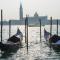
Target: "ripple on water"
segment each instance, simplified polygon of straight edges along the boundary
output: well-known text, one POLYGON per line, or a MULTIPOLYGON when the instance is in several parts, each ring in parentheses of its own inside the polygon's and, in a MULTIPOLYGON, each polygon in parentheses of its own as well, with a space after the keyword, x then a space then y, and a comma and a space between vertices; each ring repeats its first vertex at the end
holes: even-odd
MULTIPOLYGON (((56 52, 52 49, 50 50, 50 48, 46 45, 46 42, 45 42, 44 36, 43 36, 44 32, 43 32, 43 28, 42 28, 42 43, 40 43, 40 30, 39 30, 40 28, 39 27, 30 27, 28 28, 29 30, 28 32, 29 32, 29 41, 28 41, 29 43, 28 43, 29 45, 28 45, 28 54, 27 54, 27 49, 26 49, 26 46, 24 46, 23 48, 19 49, 16 53, 12 53, 13 55, 9 56, 8 58, 4 58, 4 59, 0 58, 0 60, 60 60, 60 52, 56 52)), ((8 26, 7 29, 4 29, 4 35, 3 38, 7 39, 9 36, 8 36, 9 35, 7 31, 9 31, 8 26), (6 36, 6 37, 5 37, 6 36)), ((11 35, 13 35, 16 31, 17 30, 17 26, 16 27, 14 26, 12 27, 12 30, 11 30, 11 35), (15 27, 13 30, 13 27, 15 27)), ((24 32, 24 27, 18 26, 21 30, 24 35, 26 33, 24 32)), ((25 35, 24 36, 25 37, 25 35)), ((6 28, 6 27, 5 27, 6 28)), ((48 28, 49 28, 49 27, 48 28)), ((48 29, 49 30, 49 29, 48 29)), ((54 31, 55 32, 55 31, 54 31)), ((60 32, 59 32, 60 33, 60 32)), ((25 45, 25 44, 24 45, 25 45)))

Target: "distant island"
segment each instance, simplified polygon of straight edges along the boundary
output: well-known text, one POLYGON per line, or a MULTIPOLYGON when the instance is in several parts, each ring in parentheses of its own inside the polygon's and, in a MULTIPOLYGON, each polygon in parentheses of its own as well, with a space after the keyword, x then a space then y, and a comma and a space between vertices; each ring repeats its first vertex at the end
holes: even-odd
MULTIPOLYGON (((46 16, 35 16, 31 17, 28 17, 28 22, 29 26, 39 26, 40 22, 39 24, 39 19, 41 19, 41 23, 44 27, 44 25, 49 25, 50 24, 50 20, 46 18, 48 17, 46 16)), ((11 25, 25 25, 25 18, 18 20, 11 20, 11 25)), ((53 26, 54 25, 58 24, 57 23, 57 19, 52 19, 53 26)), ((3 20, 3 25, 9 25, 9 21, 7 21, 3 20)), ((59 18, 58 23, 60 26, 60 20, 59 18)), ((0 23, 1 25, 1 21, 0 23)))

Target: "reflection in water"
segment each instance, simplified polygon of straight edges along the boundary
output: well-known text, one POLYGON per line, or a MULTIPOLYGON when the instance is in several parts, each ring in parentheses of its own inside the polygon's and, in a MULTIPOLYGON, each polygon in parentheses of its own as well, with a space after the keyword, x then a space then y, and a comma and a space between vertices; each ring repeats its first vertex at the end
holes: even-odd
MULTIPOLYGON (((5 51, 1 51, 1 57, 0 58, 7 58, 15 54, 18 50, 19 49, 14 49, 12 50, 11 50, 7 51, 9 50, 5 51)), ((8 48, 7 47, 7 49, 8 49, 8 48)))
MULTIPOLYGON (((38 35, 40 35, 39 31, 40 33, 39 27, 31 27, 27 28, 29 29, 28 33, 29 31, 29 39, 28 43, 29 41, 28 45, 29 43, 28 48, 28 55, 27 53, 26 44, 24 43, 24 39, 26 38, 23 38, 23 48, 19 49, 15 52, 9 53, 7 52, 3 53, 0 59, 1 60, 59 60, 60 58, 60 52, 56 52, 56 51, 52 49, 54 48, 50 49, 48 46, 47 44, 46 46, 46 43, 43 35, 44 35, 43 29, 44 29, 42 26, 42 43, 40 43, 40 36, 38 35)), ((3 42, 5 42, 8 40, 5 40, 9 38, 9 33, 8 26, 4 26, 3 29, 3 42), (6 27, 7 27, 7 28, 6 29, 6 27)), ((14 35, 17 30, 17 26, 12 26, 11 31, 11 35, 12 37, 13 33, 14 35), (14 29, 13 30, 13 28, 14 28, 14 29)), ((19 28, 19 30, 20 28, 24 36, 25 37, 25 32, 24 34, 25 27, 23 26, 18 26, 19 28)), ((45 27, 49 32, 49 27, 47 27, 49 26, 45 27)), ((55 29, 54 31, 53 29, 53 33, 57 32, 55 31, 56 29, 55 28, 55 27, 53 28, 55 29)), ((59 27, 59 29, 60 29, 60 28, 59 27)), ((60 32, 59 31, 59 33, 60 33, 60 32)))

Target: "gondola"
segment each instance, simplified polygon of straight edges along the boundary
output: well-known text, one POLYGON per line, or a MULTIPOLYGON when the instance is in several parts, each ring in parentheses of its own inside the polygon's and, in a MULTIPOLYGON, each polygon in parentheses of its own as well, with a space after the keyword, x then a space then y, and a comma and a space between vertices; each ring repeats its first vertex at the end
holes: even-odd
POLYGON ((57 51, 60 51, 60 36, 56 35, 57 34, 52 35, 52 34, 48 32, 44 29, 44 37, 47 43, 47 44, 57 51), (49 42, 47 42, 47 41, 48 41, 49 42))
POLYGON ((6 52, 13 52, 18 50, 22 45, 23 34, 22 33, 19 29, 17 29, 17 33, 12 36, 8 39, 6 43, 4 43, 0 42, 0 50, 6 52))

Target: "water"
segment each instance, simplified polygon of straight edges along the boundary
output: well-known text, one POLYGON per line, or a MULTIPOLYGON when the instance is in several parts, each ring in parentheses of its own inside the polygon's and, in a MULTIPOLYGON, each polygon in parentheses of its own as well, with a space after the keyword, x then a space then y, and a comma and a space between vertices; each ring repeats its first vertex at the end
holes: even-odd
MULTIPOLYGON (((27 42, 29 42, 28 45, 29 43, 28 48, 28 55, 27 53, 27 49, 26 48, 28 47, 24 46, 24 47, 19 49, 17 52, 9 54, 8 56, 7 53, 6 53, 4 57, 0 58, 0 60, 60 60, 60 52, 58 52, 58 53, 54 51, 54 50, 49 48, 46 44, 44 37, 44 30, 43 32, 44 28, 43 26, 42 29, 42 43, 40 43, 40 32, 39 27, 29 27, 28 30, 29 28, 28 35, 29 39, 28 37, 29 41, 27 42), (6 56, 7 56, 7 57, 6 58, 6 56)), ((25 27, 23 26, 18 26, 20 25, 16 26, 12 26, 11 29, 11 36, 15 34, 17 30, 18 27, 22 32, 24 36, 25 37, 25 27)), ((9 27, 7 26, 3 26, 3 42, 6 42, 9 37, 9 27)), ((53 34, 56 34, 56 26, 53 26, 53 34)), ((49 31, 49 26, 45 26, 46 30, 49 31)), ((23 39, 23 44, 25 45, 24 41, 25 42, 24 40, 26 39, 24 38, 23 39)), ((59 33, 60 36, 60 31, 59 33)), ((59 29, 60 30, 60 26, 59 29)), ((1 35, 1 34, 0 33, 0 35, 1 35)), ((1 40, 1 39, 0 38, 0 40, 1 40)), ((0 55, 1 55, 1 54, 0 53, 0 55)))

